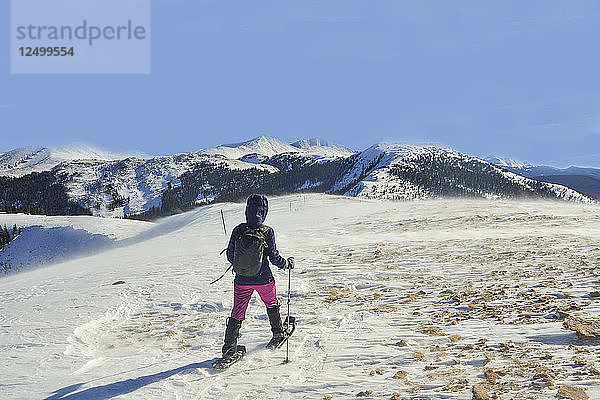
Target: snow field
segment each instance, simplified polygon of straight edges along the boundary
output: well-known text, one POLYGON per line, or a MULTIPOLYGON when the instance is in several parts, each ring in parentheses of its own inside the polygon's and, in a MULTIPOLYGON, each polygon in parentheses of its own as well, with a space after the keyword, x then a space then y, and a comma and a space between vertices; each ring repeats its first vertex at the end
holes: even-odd
POLYGON ((49 265, 76 257, 80 257, 98 253, 114 246, 118 240, 129 237, 150 228, 153 224, 143 222, 115 219, 98 218, 85 216, 67 217, 52 217, 18 214, 0 214, 0 226, 6 226, 10 231, 14 225, 22 228, 22 233, 17 239, 13 241, 0 252, 0 260, 9 266, 1 270, 0 274, 12 273, 43 265, 49 265))
MULTIPOLYGON (((224 210, 228 232, 243 219, 244 204, 215 204, 150 225, 135 221, 114 240, 114 247, 96 255, 9 276, 0 280, 0 329, 3 333, 0 394, 4 398, 85 399, 89 398, 262 399, 346 399, 371 390, 370 398, 391 398, 396 391, 400 398, 470 399, 473 385, 486 384, 490 394, 506 399, 553 399, 560 384, 582 387, 591 399, 600 397, 598 341, 581 339, 563 327, 557 309, 591 318, 600 312, 598 300, 588 294, 599 289, 600 236, 598 206, 558 202, 527 202, 476 200, 441 200, 406 202, 372 201, 322 195, 297 195, 271 199, 267 224, 275 228, 277 244, 283 257, 295 256, 298 265, 292 275, 292 311, 300 324, 290 343, 292 363, 284 365, 285 348, 272 353, 263 349, 271 334, 262 302, 254 295, 241 331, 240 343, 248 347, 246 359, 221 373, 209 367, 220 351, 225 324, 232 305, 232 276, 228 274, 219 283, 208 285, 226 269, 224 257, 217 254, 227 244, 219 214, 224 210)), ((274 270, 279 296, 285 298, 288 273, 274 270)))

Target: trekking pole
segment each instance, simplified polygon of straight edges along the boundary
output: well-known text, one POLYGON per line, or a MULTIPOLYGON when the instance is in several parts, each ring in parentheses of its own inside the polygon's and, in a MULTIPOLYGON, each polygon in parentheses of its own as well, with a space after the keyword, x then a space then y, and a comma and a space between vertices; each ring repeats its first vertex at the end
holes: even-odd
MULTIPOLYGON (((288 284, 287 305, 287 316, 286 321, 287 323, 286 330, 289 331, 290 313, 290 305, 291 299, 290 295, 291 291, 291 269, 288 269, 288 284)), ((284 363, 289 363, 289 337, 287 341, 286 339, 286 358, 284 363)))
POLYGON ((210 283, 211 285, 217 282, 224 277, 227 273, 233 266, 232 263, 221 276, 215 280, 210 283))
POLYGON ((227 236, 226 227, 224 217, 223 210, 221 209, 220 211, 222 219, 223 227, 225 236, 227 236))
MULTIPOLYGON (((210 283, 211 285, 217 282, 224 277, 227 272, 233 267, 233 264, 230 264, 230 265, 222 275, 218 278, 210 283)), ((218 254, 221 255, 227 251, 227 248, 225 248, 218 254)))

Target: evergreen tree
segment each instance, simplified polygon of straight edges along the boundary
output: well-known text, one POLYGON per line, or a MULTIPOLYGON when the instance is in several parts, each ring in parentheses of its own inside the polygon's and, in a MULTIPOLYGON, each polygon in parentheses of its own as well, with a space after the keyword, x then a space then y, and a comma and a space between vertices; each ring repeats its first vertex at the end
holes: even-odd
POLYGON ((10 235, 5 225, 3 228, 0 228, 0 234, 2 238, 2 244, 5 245, 9 243, 10 243, 10 235))

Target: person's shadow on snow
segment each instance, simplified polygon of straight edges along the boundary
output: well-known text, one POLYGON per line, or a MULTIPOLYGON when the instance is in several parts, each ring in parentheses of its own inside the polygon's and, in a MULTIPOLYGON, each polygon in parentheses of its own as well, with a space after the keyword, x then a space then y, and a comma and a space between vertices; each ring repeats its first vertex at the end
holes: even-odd
POLYGON ((201 362, 190 364, 170 370, 150 375, 143 376, 133 379, 129 379, 100 386, 92 387, 76 393, 73 393, 86 383, 81 383, 62 388, 54 391, 52 395, 43 400, 58 400, 95 399, 108 399, 133 392, 143 387, 168 378, 174 375, 189 369, 193 369, 202 368, 202 369, 211 368, 213 362, 217 358, 201 362))

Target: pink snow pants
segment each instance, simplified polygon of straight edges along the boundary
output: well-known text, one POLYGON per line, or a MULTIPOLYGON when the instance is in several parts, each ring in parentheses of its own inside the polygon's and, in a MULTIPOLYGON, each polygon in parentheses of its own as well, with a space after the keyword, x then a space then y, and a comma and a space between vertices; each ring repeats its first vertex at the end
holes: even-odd
POLYGON ((234 283, 234 305, 232 310, 231 317, 241 321, 245 319, 246 310, 252 295, 255 290, 257 291, 261 299, 267 308, 275 308, 278 304, 276 294, 276 286, 274 281, 264 285, 251 285, 247 286, 234 283))

